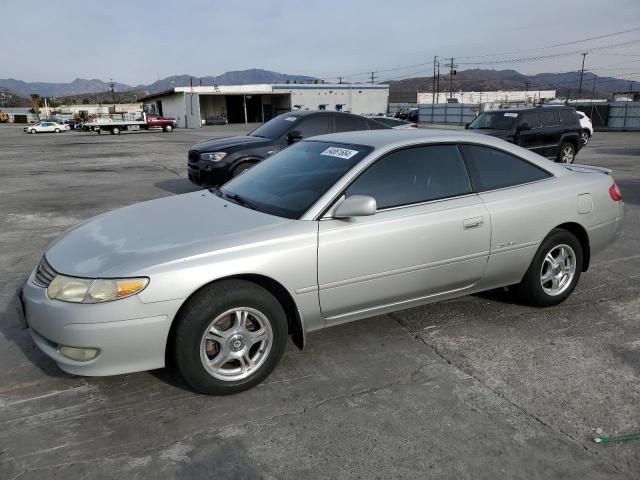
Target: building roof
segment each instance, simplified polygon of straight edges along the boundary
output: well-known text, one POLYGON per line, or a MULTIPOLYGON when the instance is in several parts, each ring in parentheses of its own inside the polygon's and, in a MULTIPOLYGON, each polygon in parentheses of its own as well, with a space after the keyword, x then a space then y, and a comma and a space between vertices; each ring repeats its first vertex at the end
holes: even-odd
POLYGON ((235 85, 203 86, 184 86, 176 87, 160 92, 156 92, 141 98, 141 101, 173 94, 178 93, 186 93, 216 95, 235 94, 258 94, 285 93, 297 90, 388 90, 389 86, 385 84, 326 84, 304 84, 284 83, 282 84, 257 84, 235 85))

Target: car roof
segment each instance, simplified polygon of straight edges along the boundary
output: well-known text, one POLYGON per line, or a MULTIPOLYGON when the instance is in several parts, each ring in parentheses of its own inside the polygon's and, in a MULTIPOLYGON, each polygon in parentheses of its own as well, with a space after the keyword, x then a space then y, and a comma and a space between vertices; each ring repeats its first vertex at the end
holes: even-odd
POLYGON ((516 108, 504 109, 499 109, 486 111, 486 113, 490 113, 497 112, 497 113, 510 112, 517 113, 525 111, 538 110, 542 110, 551 109, 555 110, 563 108, 568 109, 574 109, 574 107, 565 105, 547 105, 543 106, 537 106, 516 108))
POLYGON ((305 141, 317 141, 364 145, 373 147, 377 149, 385 147, 392 147, 418 143, 455 142, 467 141, 476 143, 487 144, 493 144, 494 137, 476 133, 472 133, 465 130, 423 129, 382 129, 378 130, 367 130, 344 132, 315 136, 305 141))

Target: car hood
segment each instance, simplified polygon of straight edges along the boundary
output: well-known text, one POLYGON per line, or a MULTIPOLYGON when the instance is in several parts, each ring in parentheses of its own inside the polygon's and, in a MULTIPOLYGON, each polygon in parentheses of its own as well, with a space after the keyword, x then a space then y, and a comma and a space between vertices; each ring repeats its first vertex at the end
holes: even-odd
POLYGON ((248 136, 227 137, 218 139, 214 139, 191 146, 191 151, 206 152, 226 151, 230 148, 247 146, 256 147, 271 144, 273 140, 264 138, 251 136, 247 135, 248 136))
POLYGON ((297 221, 269 215, 234 204, 205 190, 186 194, 162 198, 125 207, 95 217, 69 230, 50 245, 45 254, 48 261, 55 270, 66 275, 94 278, 139 275, 153 268, 168 262, 213 252, 220 249, 249 244, 282 236, 283 224, 297 221))

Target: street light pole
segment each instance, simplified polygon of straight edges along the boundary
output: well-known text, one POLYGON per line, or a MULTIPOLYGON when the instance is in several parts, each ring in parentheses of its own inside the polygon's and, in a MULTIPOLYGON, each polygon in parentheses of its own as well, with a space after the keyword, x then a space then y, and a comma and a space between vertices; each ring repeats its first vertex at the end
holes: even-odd
POLYGON ((586 52, 582 53, 582 57, 583 55, 582 63, 580 79, 578 94, 578 100, 579 98, 581 93, 583 80, 584 69, 585 59, 588 52, 586 52))

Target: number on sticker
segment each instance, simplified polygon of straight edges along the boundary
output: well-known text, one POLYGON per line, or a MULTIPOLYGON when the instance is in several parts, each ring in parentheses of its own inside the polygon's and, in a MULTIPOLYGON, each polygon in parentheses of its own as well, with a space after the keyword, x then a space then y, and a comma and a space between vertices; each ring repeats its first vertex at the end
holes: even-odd
POLYGON ((330 156, 345 159, 349 159, 359 153, 358 151, 344 148, 336 147, 329 147, 321 153, 321 155, 330 156))

